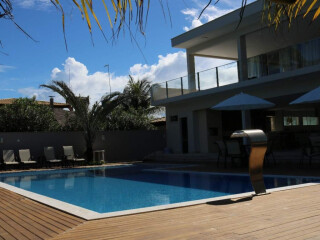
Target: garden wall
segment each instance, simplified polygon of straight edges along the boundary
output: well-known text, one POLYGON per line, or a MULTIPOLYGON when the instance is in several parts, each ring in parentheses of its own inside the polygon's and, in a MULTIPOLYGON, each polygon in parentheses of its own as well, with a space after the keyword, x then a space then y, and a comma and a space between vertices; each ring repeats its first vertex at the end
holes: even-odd
MULTIPOLYGON (((166 144, 165 132, 158 130, 153 131, 139 130, 134 131, 121 131, 99 132, 96 137, 94 145, 94 149, 100 150, 105 150, 105 158, 107 162, 126 161, 131 161, 142 160, 143 157, 155 151, 163 150, 165 148, 166 144)), ((75 153, 82 154, 85 150, 85 142, 82 132, 9 132, 11 133, 4 132, 0 134, 0 154, 2 159, 2 149, 13 149, 17 155, 19 149, 29 148, 32 155, 36 158, 43 155, 43 150, 44 146, 54 146, 57 157, 63 155, 62 146, 66 146, 70 145, 74 146, 75 153)))

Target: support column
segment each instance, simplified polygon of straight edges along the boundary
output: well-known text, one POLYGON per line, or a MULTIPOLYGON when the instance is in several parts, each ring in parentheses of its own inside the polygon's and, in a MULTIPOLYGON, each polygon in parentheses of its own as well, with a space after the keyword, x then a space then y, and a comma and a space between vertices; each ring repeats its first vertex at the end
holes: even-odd
POLYGON ((195 68, 195 59, 193 54, 188 53, 188 49, 186 53, 187 62, 188 80, 188 88, 190 92, 196 91, 196 85, 195 68))
POLYGON ((248 79, 248 70, 247 59, 246 40, 245 36, 243 35, 244 36, 240 36, 238 40, 238 65, 239 81, 244 81, 248 79))
POLYGON ((195 117, 196 113, 193 111, 191 111, 189 115, 188 113, 188 147, 189 153, 195 153, 196 151, 196 147, 195 140, 196 142, 195 131, 195 123, 196 125, 195 117))

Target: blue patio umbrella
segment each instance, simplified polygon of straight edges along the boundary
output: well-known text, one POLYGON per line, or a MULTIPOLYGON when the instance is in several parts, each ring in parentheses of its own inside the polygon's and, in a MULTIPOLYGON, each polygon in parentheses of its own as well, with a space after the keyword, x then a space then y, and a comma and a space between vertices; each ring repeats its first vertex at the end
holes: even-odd
POLYGON ((211 109, 218 110, 244 110, 259 109, 272 107, 275 105, 274 104, 264 99, 241 92, 240 94, 237 94, 227 99, 212 107, 211 109))
POLYGON ((307 103, 311 103, 320 102, 320 86, 301 96, 295 100, 290 103, 291 104, 296 104, 307 103))

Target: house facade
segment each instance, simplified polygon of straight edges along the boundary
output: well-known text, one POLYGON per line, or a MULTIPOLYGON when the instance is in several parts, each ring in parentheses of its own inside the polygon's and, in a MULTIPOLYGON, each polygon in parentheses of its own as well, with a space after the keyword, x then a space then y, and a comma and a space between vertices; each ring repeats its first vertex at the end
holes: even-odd
POLYGON ((167 147, 174 153, 210 153, 216 151, 215 141, 228 138, 233 131, 242 129, 244 125, 248 128, 259 128, 278 139, 283 148, 301 145, 305 138, 300 137, 320 130, 319 125, 320 108, 317 104, 297 105, 290 105, 291 101, 320 85, 320 20, 312 21, 313 13, 304 18, 302 14, 290 24, 284 20, 277 28, 270 26, 262 21, 263 1, 256 1, 246 7, 243 18, 239 26, 239 9, 180 35, 172 39, 172 47, 185 49, 186 53, 188 75, 177 79, 152 85, 152 104, 156 106, 166 106, 166 117, 167 147), (245 111, 219 111, 210 109, 220 102, 241 92, 265 99, 276 105, 269 109, 245 111), (200 72, 195 72, 195 57, 217 58, 230 60, 230 63, 200 72))

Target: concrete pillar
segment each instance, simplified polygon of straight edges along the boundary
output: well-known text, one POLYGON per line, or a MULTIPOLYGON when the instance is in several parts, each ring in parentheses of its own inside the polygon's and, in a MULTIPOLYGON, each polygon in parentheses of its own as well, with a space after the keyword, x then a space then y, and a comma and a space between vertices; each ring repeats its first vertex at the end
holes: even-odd
POLYGON ((209 152, 208 147, 208 136, 207 109, 201 109, 203 110, 194 111, 194 118, 195 116, 194 122, 195 146, 195 151, 201 153, 207 153, 209 152))
POLYGON ((248 79, 248 70, 247 59, 246 40, 246 39, 244 35, 238 38, 238 67, 239 77, 239 81, 244 81, 248 79))
POLYGON ((283 111, 279 111, 281 110, 275 112, 275 130, 278 131, 283 131, 284 129, 284 116, 283 111))
POLYGON ((195 135, 196 127, 195 128, 196 123, 195 119, 196 117, 196 113, 192 111, 189 115, 188 113, 188 147, 189 153, 195 153, 196 151, 196 145, 195 143, 196 139, 195 135))
POLYGON ((187 62, 188 80, 188 87, 189 91, 194 91, 196 90, 196 86, 195 69, 195 60, 194 55, 193 55, 187 52, 189 51, 187 49, 186 56, 187 62))

